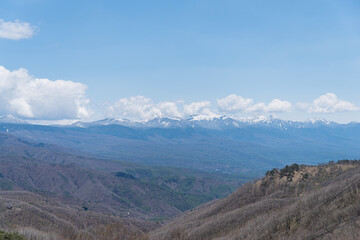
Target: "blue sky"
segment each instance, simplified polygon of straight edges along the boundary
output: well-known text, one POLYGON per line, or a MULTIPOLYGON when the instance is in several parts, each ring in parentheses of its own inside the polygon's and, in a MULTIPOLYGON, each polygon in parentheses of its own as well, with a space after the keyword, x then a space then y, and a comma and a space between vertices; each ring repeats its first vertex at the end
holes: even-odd
POLYGON ((2 78, 4 82, 14 81, 18 82, 11 92, 5 87, 7 97, 0 99, 4 102, 0 108, 1 114, 11 114, 26 118, 44 119, 120 117, 141 118, 157 115, 181 116, 192 113, 211 114, 237 114, 243 116, 262 113, 275 114, 287 119, 301 119, 320 117, 338 121, 360 121, 360 97, 358 93, 360 88, 360 3, 356 1, 225 1, 88 1, 4 0, 0 4, 0 19, 5 23, 28 23, 33 31, 32 35, 15 40, 7 35, 0 39, 0 66, 11 73, 2 78), (67 85, 61 94, 56 90, 61 84, 56 79, 62 79, 83 85, 67 85), (21 67, 29 71, 20 77, 13 77, 21 67), (50 87, 58 98, 46 95, 40 91, 49 92, 50 87), (68 98, 64 106, 55 105, 63 98, 68 98), (50 79, 40 84, 35 79, 50 79), (42 106, 41 101, 51 102, 42 106), (282 102, 272 101, 279 98, 282 102))

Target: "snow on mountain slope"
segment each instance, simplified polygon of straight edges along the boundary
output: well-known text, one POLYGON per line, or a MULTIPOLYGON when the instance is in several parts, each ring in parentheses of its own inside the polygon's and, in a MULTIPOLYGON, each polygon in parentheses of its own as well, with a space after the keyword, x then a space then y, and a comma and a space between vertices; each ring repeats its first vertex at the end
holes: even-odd
MULTIPOLYGON (((144 121, 131 121, 127 119, 121 119, 107 118, 99 120, 87 122, 88 121, 78 121, 70 125, 63 125, 66 126, 86 128, 98 126, 117 125, 134 128, 194 128, 217 129, 219 130, 224 129, 240 128, 249 126, 268 127, 285 129, 292 128, 303 128, 326 127, 332 127, 340 124, 329 121, 322 119, 311 119, 304 121, 298 121, 284 120, 272 115, 257 115, 249 117, 220 116, 204 117, 200 115, 194 115, 184 119, 182 118, 159 117, 144 121)), ((4 116, 0 116, 0 123, 21 124, 29 124, 29 123, 21 119, 8 115, 4 116)), ((43 124, 35 124, 39 126, 43 124)))
POLYGON ((3 115, 5 116, 0 116, 0 123, 4 123, 19 124, 27 124, 27 122, 23 120, 10 115, 3 115))
POLYGON ((195 128, 224 129, 239 128, 249 126, 257 126, 279 128, 285 129, 290 128, 309 128, 325 126, 326 127, 330 127, 338 125, 338 123, 328 121, 321 119, 311 119, 304 121, 297 121, 283 120, 275 116, 269 115, 258 115, 250 117, 242 117, 242 118, 230 116, 219 116, 208 118, 204 118, 195 114, 185 119, 179 118, 168 118, 166 117, 162 118, 158 117, 147 121, 136 121, 136 122, 124 119, 116 119, 108 118, 92 122, 76 122, 71 126, 83 127, 87 127, 107 125, 120 125, 128 127, 143 128, 186 128, 190 127, 195 128))

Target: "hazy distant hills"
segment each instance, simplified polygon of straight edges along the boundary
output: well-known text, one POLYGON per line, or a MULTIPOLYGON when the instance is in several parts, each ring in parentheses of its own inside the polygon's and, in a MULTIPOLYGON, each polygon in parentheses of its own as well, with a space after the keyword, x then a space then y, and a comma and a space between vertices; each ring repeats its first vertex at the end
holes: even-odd
POLYGON ((74 155, 63 151, 64 147, 40 143, 35 143, 7 134, 0 134, 0 190, 24 190, 36 193, 56 196, 61 199, 69 199, 85 206, 90 210, 121 216, 143 219, 167 218, 205 202, 217 198, 226 196, 242 183, 248 180, 237 176, 229 176, 218 173, 211 174, 194 170, 180 168, 150 167, 119 161, 113 161, 74 155))
POLYGON ((360 182, 360 163, 343 161, 339 163, 316 166, 303 166, 293 165, 280 170, 269 171, 265 177, 258 181, 246 184, 228 197, 219 201, 202 205, 198 208, 179 217, 156 230, 150 234, 150 239, 163 240, 195 240, 225 239, 229 240, 242 239, 350 239, 359 239, 360 233, 359 227, 360 221, 360 200, 359 196, 360 182))
MULTIPOLYGON (((139 239, 145 237, 143 232, 153 228, 160 223, 200 204, 229 194, 248 179, 240 176, 232 176, 219 173, 208 173, 191 169, 167 167, 151 167, 127 162, 93 158, 86 155, 75 155, 76 151, 52 144, 32 142, 12 135, 7 132, 0 135, 0 228, 19 231, 31 239, 113 239, 111 236, 121 239, 139 239)), ((25 125, 13 124, 23 128, 33 125, 25 125)))
POLYGON ((97 157, 121 160, 150 165, 174 166, 191 168, 209 171, 217 171, 227 173, 239 173, 251 176, 258 176, 269 168, 278 167, 295 162, 308 164, 347 158, 356 158, 360 156, 360 151, 358 147, 360 143, 360 123, 340 124, 321 120, 300 122, 286 121, 273 117, 259 116, 255 118, 239 119, 224 117, 206 119, 195 117, 185 119, 156 118, 145 122, 133 122, 121 119, 106 119, 94 122, 80 122, 67 126, 44 126, 19 123, 0 123, 0 130, 22 138, 37 142, 44 142, 62 146, 73 151, 85 152, 97 157))

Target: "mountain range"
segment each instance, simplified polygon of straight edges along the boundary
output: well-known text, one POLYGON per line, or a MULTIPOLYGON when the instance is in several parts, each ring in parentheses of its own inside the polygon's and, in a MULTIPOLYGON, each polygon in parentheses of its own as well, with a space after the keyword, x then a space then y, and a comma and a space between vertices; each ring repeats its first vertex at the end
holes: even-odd
POLYGON ((105 119, 93 122, 79 122, 70 125, 54 126, 37 125, 22 122, 9 117, 0 123, 0 131, 34 142, 53 144, 87 156, 132 162, 148 165, 183 167, 212 172, 220 172, 230 174, 241 174, 250 178, 260 176, 268 169, 282 166, 295 162, 306 164, 311 164, 339 159, 349 159, 358 158, 360 154, 358 147, 360 143, 360 123, 355 122, 343 124, 321 120, 310 120, 302 122, 282 120, 271 116, 260 116, 244 119, 237 119, 225 116, 217 118, 206 119, 195 116, 186 119, 157 118, 147 121, 139 122, 117 119, 105 119))
POLYGON ((118 125, 136 128, 190 128, 188 127, 196 128, 221 129, 225 129, 240 128, 250 126, 264 126, 282 128, 303 128, 325 126, 334 126, 339 124, 335 122, 327 121, 323 119, 311 119, 304 121, 300 121, 282 120, 272 115, 267 116, 265 115, 257 115, 250 117, 233 117, 224 115, 224 116, 206 118, 195 115, 187 118, 179 118, 157 117, 149 120, 139 121, 131 121, 127 119, 120 119, 108 118, 96 121, 88 122, 79 121, 72 124, 72 126, 83 127, 103 126, 104 125, 118 125))
MULTIPOLYGON (((136 121, 120 118, 109 118, 93 121, 80 121, 70 124, 65 124, 59 125, 55 123, 45 125, 62 126, 68 127, 70 126, 86 128, 95 126, 114 125, 118 125, 135 128, 186 128, 190 127, 195 128, 224 129, 239 128, 252 125, 259 126, 263 126, 283 128, 295 127, 296 128, 303 128, 325 126, 345 125, 339 123, 322 119, 310 119, 303 121, 299 121, 283 120, 273 115, 256 115, 249 117, 237 117, 224 115, 216 117, 206 117, 199 115, 194 115, 187 118, 156 117, 148 120, 136 121)), ((0 117, 0 123, 26 124, 31 124, 25 120, 9 115, 5 115, 0 117)), ((352 122, 349 124, 354 124, 358 122, 352 122)))
MULTIPOLYGON (((195 239, 298 239, 297 236, 304 236, 308 239, 319 236, 335 238, 344 236, 336 230, 356 218, 357 206, 357 177, 359 173, 359 162, 346 160, 337 163, 321 164, 317 166, 301 165, 305 163, 315 163, 344 158, 355 158, 359 155, 360 123, 340 124, 321 120, 301 122, 286 121, 272 117, 262 117, 244 120, 225 117, 210 119, 191 118, 187 119, 154 119, 144 122, 109 119, 88 123, 78 122, 70 125, 54 126, 32 124, 10 116, 0 118, 0 228, 9 231, 15 230, 30 239, 176 239, 180 240, 195 239), (267 169, 266 176, 253 182, 249 181, 263 175, 267 169), (329 227, 327 232, 323 231, 325 225, 329 227), (356 185, 348 185, 349 180, 356 185), (233 193, 238 186, 245 184, 233 193)), ((356 228, 349 226, 349 234, 356 235, 356 228)))

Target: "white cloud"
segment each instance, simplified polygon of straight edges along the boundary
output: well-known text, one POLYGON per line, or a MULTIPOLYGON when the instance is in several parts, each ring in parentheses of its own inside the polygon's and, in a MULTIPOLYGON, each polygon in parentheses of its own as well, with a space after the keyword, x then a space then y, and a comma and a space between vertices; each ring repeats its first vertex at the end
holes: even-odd
POLYGON ((272 100, 269 104, 262 103, 262 102, 258 103, 254 103, 253 99, 249 98, 243 98, 242 96, 238 96, 234 94, 232 94, 224 98, 217 100, 218 108, 220 112, 227 113, 236 113, 245 112, 249 113, 254 112, 267 112, 265 113, 272 112, 288 112, 292 110, 292 105, 290 102, 277 99, 272 100))
POLYGON ((184 112, 183 114, 185 117, 194 116, 194 119, 201 120, 206 120, 211 119, 215 117, 217 117, 221 116, 215 113, 210 109, 211 105, 211 102, 209 101, 201 101, 199 102, 194 102, 183 106, 184 112))
MULTIPOLYGON (((89 100, 86 96, 86 90, 87 86, 81 83, 71 81, 42 79, 31 76, 26 69, 21 68, 17 70, 11 71, 0 65, 0 114, 9 114, 25 118, 50 120, 89 118, 91 111, 89 107, 89 100)), ((132 120, 148 120, 158 117, 171 117, 184 118, 195 115, 197 119, 210 119, 214 117, 219 117, 218 113, 225 114, 248 113, 271 113, 290 112, 293 108, 290 102, 278 99, 273 99, 270 103, 257 102, 250 98, 246 98, 233 94, 217 100, 217 107, 218 111, 213 111, 212 105, 210 101, 202 101, 186 104, 182 101, 172 102, 168 101, 155 103, 152 99, 142 96, 138 96, 120 99, 113 104, 106 108, 108 117, 125 118, 132 120)), ((298 103, 296 108, 304 110, 310 113, 329 113, 349 111, 360 111, 359 107, 350 102, 339 99, 334 93, 328 93, 317 98, 311 103, 298 103)))
POLYGON ((253 99, 247 98, 243 98, 242 96, 238 96, 234 94, 232 94, 224 98, 220 99, 217 100, 218 108, 221 112, 234 113, 238 112, 245 111, 247 110, 249 106, 253 104, 253 99))
POLYGON ((258 103, 254 105, 250 106, 246 109, 246 112, 250 112, 273 113, 290 112, 292 108, 292 104, 290 102, 277 99, 273 99, 269 104, 262 103, 258 103))
POLYGON ((267 106, 266 110, 264 111, 269 112, 290 112, 292 108, 292 104, 290 102, 278 99, 273 99, 267 106))
POLYGON ((37 27, 33 26, 29 23, 25 22, 21 22, 17 20, 13 22, 9 21, 10 22, 7 22, 2 19, 0 19, 0 38, 15 40, 26 39, 30 38, 33 36, 37 29, 37 27))
POLYGON ((88 105, 90 103, 85 94, 87 86, 77 82, 58 80, 53 81, 46 79, 41 79, 30 76, 27 70, 22 68, 17 70, 12 71, 8 70, 2 66, 0 66, 0 113, 10 114, 22 117, 30 118, 53 119, 76 118, 88 118, 90 113, 88 105))
POLYGON ((171 102, 162 102, 157 104, 157 108, 161 111, 164 116, 173 117, 181 117, 181 113, 179 111, 177 103, 171 102))
POLYGON ((334 94, 332 93, 326 93, 326 94, 319 97, 314 100, 311 104, 307 103, 299 103, 298 102, 297 107, 303 110, 307 110, 310 113, 333 113, 337 112, 354 111, 359 111, 360 109, 359 107, 352 103, 347 101, 341 100, 334 94))
POLYGON ((209 112, 209 107, 211 106, 211 102, 207 101, 201 101, 199 102, 194 102, 190 104, 186 105, 184 105, 184 114, 187 115, 195 115, 203 113, 205 113, 209 112))
MULTIPOLYGON (((186 104, 182 101, 174 102, 163 102, 155 103, 151 98, 147 98, 143 96, 135 96, 137 97, 122 98, 109 107, 108 108, 107 117, 122 118, 133 120, 149 120, 158 117, 171 117, 186 118, 192 116, 196 119, 210 119, 221 116, 219 114, 213 111, 211 101, 202 101, 186 104)), ((290 111, 292 107, 291 103, 277 99, 275 99, 268 104, 260 103, 254 104, 253 100, 234 95, 230 95, 225 98, 218 100, 218 109, 223 113, 252 112, 279 112, 290 111)))
POLYGON ((180 117, 181 115, 177 107, 177 103, 171 102, 162 102, 155 104, 152 99, 141 96, 135 96, 137 97, 123 98, 119 99, 116 103, 109 107, 108 115, 112 117, 116 117, 125 118, 131 120, 148 120, 157 117, 180 117))
POLYGON ((174 118, 172 117, 181 118, 188 117, 192 115, 199 115, 203 119, 212 118, 210 117, 218 116, 210 110, 211 104, 209 101, 205 101, 195 102, 185 105, 183 101, 171 102, 163 102, 155 103, 152 99, 141 96, 135 96, 137 97, 122 98, 120 99, 108 108, 108 117, 122 118, 139 121, 140 120, 149 120, 158 117, 167 117, 174 118))

